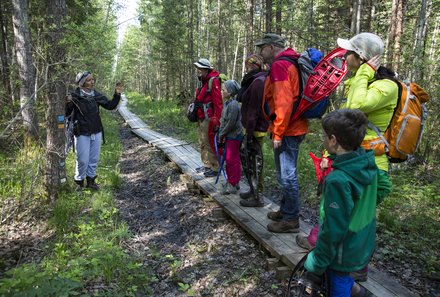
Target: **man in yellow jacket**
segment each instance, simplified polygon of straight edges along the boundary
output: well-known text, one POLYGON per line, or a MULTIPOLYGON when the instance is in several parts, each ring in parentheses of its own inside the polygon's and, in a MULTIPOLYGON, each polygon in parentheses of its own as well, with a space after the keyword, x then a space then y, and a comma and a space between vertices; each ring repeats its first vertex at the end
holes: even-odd
POLYGON ((300 76, 298 68, 291 62, 298 59, 299 54, 291 48, 285 49, 285 39, 276 34, 268 33, 260 40, 254 43, 259 49, 265 63, 271 64, 270 72, 265 82, 263 101, 263 109, 266 119, 270 122, 269 131, 272 137, 277 178, 282 190, 282 199, 279 211, 267 213, 269 218, 274 221, 267 226, 269 231, 280 233, 299 233, 299 187, 297 175, 297 162, 300 144, 303 140, 308 130, 308 123, 306 119, 302 119, 292 122, 291 117, 293 109, 299 99, 300 93, 300 76))

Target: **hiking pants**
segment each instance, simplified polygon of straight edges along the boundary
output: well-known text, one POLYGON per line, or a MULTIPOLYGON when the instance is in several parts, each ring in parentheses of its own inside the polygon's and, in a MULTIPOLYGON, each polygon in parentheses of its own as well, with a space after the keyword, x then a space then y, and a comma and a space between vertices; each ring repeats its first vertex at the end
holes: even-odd
POLYGON ((241 140, 233 139, 226 139, 226 172, 228 181, 231 185, 235 186, 239 183, 241 175, 241 171, 240 148, 241 140))
POLYGON ((76 161, 76 167, 74 179, 79 181, 80 180, 84 180, 86 176, 91 177, 96 177, 96 171, 100 155, 101 142, 102 136, 102 132, 99 133, 90 135, 90 136, 81 135, 77 137, 75 135, 76 161))
POLYGON ((354 284, 354 279, 348 274, 350 273, 343 273, 341 274, 337 272, 330 269, 329 270, 330 286, 331 292, 330 296, 335 297, 350 297, 351 295, 351 289, 354 284))
POLYGON ((304 135, 299 136, 283 136, 281 147, 274 149, 275 164, 278 184, 281 186, 282 194, 280 209, 283 215, 283 220, 290 220, 299 218, 299 186, 297 174, 297 162, 300 144, 304 138, 304 135))
MULTIPOLYGON (((259 172, 257 189, 259 192, 263 192, 264 186, 264 161, 263 163, 263 167, 261 168, 261 172, 259 172)), ((261 148, 261 152, 263 152, 263 149, 265 136, 261 136, 259 137, 255 137, 261 148)), ((263 155, 262 156, 263 158, 263 155)))
POLYGON ((205 119, 198 122, 198 132, 201 156, 202 161, 204 166, 209 168, 217 172, 219 166, 217 157, 210 144, 210 139, 209 134, 214 134, 209 132, 209 127, 210 119, 205 119))

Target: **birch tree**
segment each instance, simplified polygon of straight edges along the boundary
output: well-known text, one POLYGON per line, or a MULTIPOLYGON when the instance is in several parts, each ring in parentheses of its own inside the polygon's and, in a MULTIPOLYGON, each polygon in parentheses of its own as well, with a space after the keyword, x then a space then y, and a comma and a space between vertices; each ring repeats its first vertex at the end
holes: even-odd
POLYGON ((14 33, 16 56, 20 81, 20 104, 22 112, 23 125, 25 133, 25 144, 29 144, 36 141, 38 138, 38 117, 35 108, 35 94, 33 94, 35 86, 34 84, 35 72, 32 61, 32 45, 28 17, 28 0, 12 0, 12 14, 14 33))

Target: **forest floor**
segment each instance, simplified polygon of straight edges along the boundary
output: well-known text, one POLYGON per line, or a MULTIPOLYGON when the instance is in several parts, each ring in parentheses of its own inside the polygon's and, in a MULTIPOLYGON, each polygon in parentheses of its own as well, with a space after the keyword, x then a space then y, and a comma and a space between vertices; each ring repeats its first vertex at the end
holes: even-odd
POLYGON ((123 146, 123 154, 120 161, 121 172, 123 179, 122 187, 117 195, 118 207, 122 217, 128 224, 130 229, 135 236, 126 244, 129 253, 143 258, 145 266, 150 267, 157 280, 153 288, 153 296, 282 296, 285 285, 274 279, 274 273, 265 269, 267 255, 258 247, 258 243, 251 238, 237 225, 230 219, 215 218, 212 213, 217 206, 214 202, 206 202, 203 195, 188 190, 185 182, 180 179, 181 173, 171 162, 167 161, 163 153, 134 135, 127 129, 121 129, 120 135, 123 146))
MULTIPOLYGON (((156 279, 152 286, 152 296, 283 296, 287 285, 287 279, 281 282, 275 279, 273 271, 266 270, 266 259, 271 256, 264 252, 255 240, 247 234, 233 221, 227 218, 217 218, 213 214, 213 210, 218 207, 216 203, 197 191, 188 190, 179 170, 173 163, 168 161, 162 152, 131 133, 129 128, 124 126, 120 130, 120 137, 123 147, 120 162, 120 170, 123 181, 122 186, 115 194, 121 219, 127 223, 133 236, 122 243, 126 252, 143 259, 143 264, 156 279)), ((48 213, 39 211, 38 205, 17 205, 11 201, 4 201, 3 213, 12 215, 1 218, 0 234, 10 234, 6 237, 0 237, 0 277, 4 276, 4 272, 23 263, 35 263, 40 261, 46 252, 44 247, 53 235, 46 223, 48 213)), ((423 269, 403 260, 397 261, 373 260, 376 267, 397 277, 403 285, 423 296, 440 297, 440 281, 423 277, 423 269)), ((305 205, 301 210, 303 219, 312 224, 316 222, 316 212, 305 205)), ((264 194, 276 200, 276 188, 264 194)))

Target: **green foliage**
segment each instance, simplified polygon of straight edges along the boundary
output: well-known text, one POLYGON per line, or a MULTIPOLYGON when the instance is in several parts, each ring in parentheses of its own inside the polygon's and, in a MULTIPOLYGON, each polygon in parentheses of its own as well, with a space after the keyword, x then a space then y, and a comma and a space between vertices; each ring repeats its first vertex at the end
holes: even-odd
MULTIPOLYGON (((131 235, 126 224, 120 222, 119 215, 112 194, 112 187, 121 183, 117 164, 121 151, 121 145, 118 140, 118 129, 116 120, 106 112, 102 115, 106 133, 106 143, 102 148, 101 163, 98 167, 98 172, 102 189, 96 193, 86 190, 79 192, 63 192, 53 206, 52 216, 50 222, 54 229, 56 236, 52 242, 47 243, 45 249, 46 255, 40 263, 34 263, 30 265, 22 265, 7 272, 5 277, 0 280, 0 295, 29 296, 70 296, 84 294, 91 287, 98 284, 102 291, 101 295, 114 296, 123 296, 150 295, 148 285, 155 280, 139 260, 128 255, 119 244, 128 239, 131 235)), ((25 162, 27 172, 34 170, 40 165, 31 159, 25 162)), ((68 176, 74 169, 74 155, 70 154, 67 162, 68 176)), ((27 158, 22 158, 22 153, 18 152, 14 159, 7 161, 11 164, 7 169, 13 167, 13 160, 18 164, 27 158)))
POLYGON ((411 165, 404 165, 393 171, 391 175, 393 190, 390 196, 386 198, 383 203, 379 205, 378 227, 379 241, 376 258, 403 260, 417 266, 425 268, 428 275, 440 267, 440 242, 438 234, 440 227, 440 191, 440 180, 438 174, 432 170, 427 170, 423 166, 411 165))
POLYGON ((44 151, 39 146, 32 146, 25 149, 17 149, 10 152, 0 152, 0 163, 2 164, 0 167, 0 201, 6 198, 14 197, 17 201, 27 203, 30 198, 37 197, 42 197, 44 191, 41 173, 44 167, 44 151))

